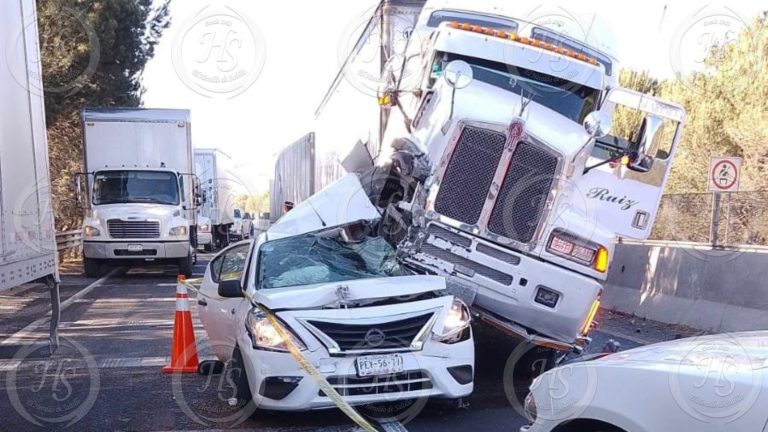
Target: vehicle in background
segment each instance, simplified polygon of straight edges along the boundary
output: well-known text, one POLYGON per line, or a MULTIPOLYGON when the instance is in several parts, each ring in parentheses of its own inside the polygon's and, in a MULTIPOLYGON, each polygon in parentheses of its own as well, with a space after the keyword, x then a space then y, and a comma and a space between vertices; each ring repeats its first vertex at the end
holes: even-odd
POLYGON ((0 15, 0 44, 4 49, 4 61, 0 71, 0 93, 2 100, 0 107, 0 292, 34 281, 44 282, 50 290, 52 307, 51 330, 51 350, 55 350, 58 344, 57 329, 59 318, 59 276, 53 212, 51 206, 51 192, 42 77, 38 38, 36 7, 34 0, 11 0, 3 3, 3 11, 0 15))
POLYGON ((473 390, 474 350, 469 310, 462 301, 447 293, 444 278, 414 274, 398 263, 395 249, 375 233, 379 214, 368 201, 356 176, 349 176, 299 205, 255 241, 236 244, 221 252, 208 266, 198 296, 199 314, 218 359, 243 367, 246 372, 235 377, 239 400, 253 400, 258 407, 271 410, 304 410, 336 407, 293 358, 284 341, 270 323, 264 311, 274 313, 304 355, 347 402, 356 405, 433 397, 455 399, 469 395, 473 390), (340 199, 358 203, 350 212, 339 212, 335 202, 340 199))
POLYGON ((625 432, 689 431, 706 432, 737 431, 765 431, 768 424, 768 412, 764 409, 768 404, 768 331, 711 335, 654 344, 609 355, 586 356, 576 361, 567 363, 538 377, 523 405, 530 424, 522 427, 519 432, 625 432))
POLYGON ((190 111, 183 110, 125 108, 86 109, 82 111, 84 142, 85 173, 77 177, 77 191, 80 196, 84 184, 86 212, 83 224, 83 252, 85 273, 94 278, 101 274, 105 264, 140 262, 166 262, 178 265, 181 274, 191 275, 196 245, 197 183, 194 171, 190 131, 190 111))
POLYGON ((213 250, 213 237, 211 221, 208 217, 202 216, 198 212, 197 223, 197 237, 198 247, 202 246, 205 251, 209 252, 213 250))
MULTIPOLYGON (((520 362, 520 368, 528 368, 544 359, 549 369, 571 352, 580 353, 586 347, 618 236, 639 239, 649 237, 685 121, 685 110, 674 104, 618 87, 618 59, 600 48, 611 45, 599 41, 600 33, 581 40, 540 25, 503 14, 505 7, 488 7, 489 2, 428 0, 405 49, 406 55, 395 56, 383 67, 379 117, 381 145, 357 145, 344 161, 344 168, 359 175, 372 203, 384 213, 382 224, 389 241, 397 246, 401 262, 426 274, 442 275, 455 293, 465 293, 480 319, 535 347, 528 362, 520 362), (611 131, 614 117, 624 118, 629 130, 611 131)), ((402 2, 385 0, 376 12, 386 14, 388 5, 402 2)))
POLYGON ((253 219, 250 213, 241 211, 240 209, 234 209, 234 222, 230 231, 230 237, 235 240, 242 240, 250 238, 253 234, 253 219))
POLYGON ((227 246, 230 241, 230 231, 234 223, 234 202, 236 190, 242 186, 230 169, 231 158, 220 150, 196 148, 194 152, 195 156, 195 172, 200 182, 202 199, 199 209, 199 215, 208 219, 208 223, 198 225, 198 235, 207 241, 198 241, 207 252, 227 246))

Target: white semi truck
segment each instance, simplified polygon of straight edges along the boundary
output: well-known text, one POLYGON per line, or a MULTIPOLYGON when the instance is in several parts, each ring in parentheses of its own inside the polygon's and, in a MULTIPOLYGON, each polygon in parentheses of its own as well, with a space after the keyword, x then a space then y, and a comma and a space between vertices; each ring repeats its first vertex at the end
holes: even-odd
POLYGON ((0 70, 0 158, 0 292, 31 282, 44 282, 50 290, 52 307, 51 330, 51 347, 53 352, 58 344, 56 329, 59 321, 59 279, 56 242, 51 204, 48 155, 41 69, 35 4, 35 0, 10 0, 3 3, 0 15, 0 45, 4 50, 4 62, 0 70))
POLYGON ((189 110, 121 108, 84 109, 82 113, 85 168, 85 184, 87 208, 83 224, 83 250, 85 273, 90 276, 99 276, 102 272, 105 264, 128 264, 132 262, 162 262, 177 264, 181 273, 191 276, 196 244, 196 213, 198 184, 194 172, 189 110))
POLYGON ((235 202, 235 192, 241 185, 240 183, 228 168, 230 157, 220 150, 198 148, 194 150, 195 160, 195 172, 199 179, 201 190, 201 204, 198 210, 199 219, 197 231, 198 235, 198 243, 208 252, 228 245, 230 240, 230 230, 234 224, 235 202))
MULTIPOLYGON (((599 17, 585 20, 584 35, 567 34, 547 26, 548 19, 530 23, 489 2, 428 0, 413 28, 403 55, 395 56, 382 68, 382 83, 378 97, 382 112, 378 119, 380 143, 365 147, 381 149, 369 157, 347 157, 361 163, 352 169, 362 176, 372 202, 382 210, 384 233, 397 248, 402 261, 420 272, 445 276, 449 286, 469 297, 475 314, 482 320, 536 347, 521 365, 553 366, 569 352, 580 353, 587 344, 618 236, 644 240, 649 236, 685 121, 685 111, 677 105, 618 87, 618 57, 593 29, 599 17), (612 133, 613 118, 632 125, 622 133, 612 133)), ((392 1, 385 1, 378 11, 386 11, 392 1)))

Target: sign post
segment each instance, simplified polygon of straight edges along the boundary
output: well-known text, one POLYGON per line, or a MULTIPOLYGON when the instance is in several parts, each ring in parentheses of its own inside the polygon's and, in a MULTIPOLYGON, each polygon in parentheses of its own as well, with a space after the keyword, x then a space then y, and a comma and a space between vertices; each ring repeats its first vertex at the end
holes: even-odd
POLYGON ((710 167, 708 175, 709 191, 713 192, 713 200, 712 219, 710 235, 710 240, 713 245, 717 245, 718 241, 718 237, 720 213, 722 193, 729 193, 729 199, 732 192, 738 192, 739 187, 742 159, 737 157, 711 157, 710 162, 710 167))

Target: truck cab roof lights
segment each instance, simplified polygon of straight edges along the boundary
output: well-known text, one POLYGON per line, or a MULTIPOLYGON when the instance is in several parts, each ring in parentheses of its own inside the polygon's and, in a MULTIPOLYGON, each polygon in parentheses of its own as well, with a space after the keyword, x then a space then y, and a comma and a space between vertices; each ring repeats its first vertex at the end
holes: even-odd
POLYGON ((450 28, 493 36, 501 39, 505 39, 543 49, 588 63, 594 66, 598 65, 597 59, 586 55, 582 53, 578 53, 570 49, 563 48, 541 40, 529 37, 522 37, 515 33, 511 33, 501 30, 454 21, 447 24, 450 28))

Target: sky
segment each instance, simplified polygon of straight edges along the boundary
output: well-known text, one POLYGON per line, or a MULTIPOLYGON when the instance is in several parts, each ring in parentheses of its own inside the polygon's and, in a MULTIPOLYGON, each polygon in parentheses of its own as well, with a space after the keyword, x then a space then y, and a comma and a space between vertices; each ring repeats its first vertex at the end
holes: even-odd
MULTIPOLYGON (((363 70, 351 70, 342 92, 342 100, 318 123, 314 112, 376 5, 378 0, 273 1, 253 0, 173 0, 171 4, 172 25, 165 33, 144 73, 145 108, 191 108, 193 144, 197 147, 218 148, 231 156, 235 170, 250 194, 266 191, 274 170, 274 160, 280 150, 309 132, 323 130, 323 137, 351 145, 367 126, 376 103, 363 70)), ((699 68, 709 44, 733 40, 740 30, 760 12, 757 2, 732 1, 726 6, 703 3, 648 0, 641 2, 612 2, 575 0, 560 8, 557 3, 529 4, 521 10, 520 15, 542 19, 548 15, 580 17, 597 15, 593 25, 609 38, 624 67, 648 71, 659 78, 671 78, 699 68)))

